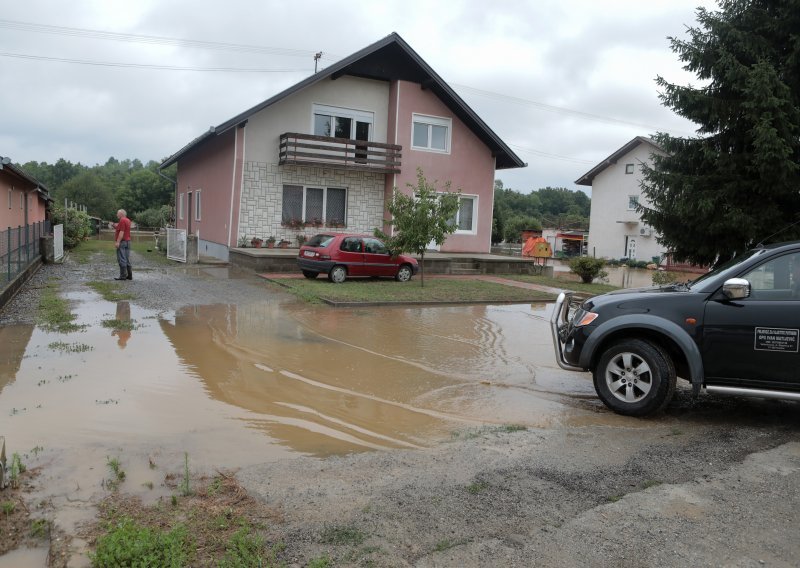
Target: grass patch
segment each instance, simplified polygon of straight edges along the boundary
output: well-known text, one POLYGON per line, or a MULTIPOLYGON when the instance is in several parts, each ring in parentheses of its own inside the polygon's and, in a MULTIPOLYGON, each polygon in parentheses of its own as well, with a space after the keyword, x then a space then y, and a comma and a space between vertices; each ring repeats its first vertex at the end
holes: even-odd
POLYGON ((434 552, 440 552, 459 546, 469 543, 471 541, 468 539, 452 540, 448 539, 444 539, 438 542, 437 542, 434 548, 434 552))
POLYGON ((76 260, 80 264, 87 264, 96 253, 102 254, 110 262, 115 261, 116 251, 113 241, 87 240, 79 243, 77 247, 73 248, 70 252, 70 256, 76 260))
POLYGON ((347 526, 330 526, 323 530, 320 539, 323 544, 344 545, 361 545, 367 536, 355 527, 347 526))
POLYGON ((134 295, 129 293, 124 293, 119 291, 119 283, 104 281, 90 281, 86 284, 99 294, 106 300, 110 302, 114 302, 134 299, 134 295))
POLYGON ((321 277, 315 280, 299 279, 288 279, 280 281, 290 292, 307 301, 318 302, 324 299, 335 302, 396 303, 421 302, 478 302, 476 303, 550 301, 555 299, 554 295, 495 283, 476 280, 438 278, 426 280, 424 287, 420 285, 418 277, 409 282, 403 283, 387 280, 359 279, 348 280, 341 284, 334 284, 321 277))
POLYGON ((86 326, 74 324, 73 321, 76 317, 70 310, 68 301, 58 295, 58 285, 52 281, 43 289, 40 299, 38 311, 38 320, 41 327, 48 332, 69 333, 77 331, 82 331, 86 326))
POLYGON ((509 274, 507 275, 497 275, 503 278, 547 286, 555 288, 565 289, 597 295, 620 289, 619 287, 606 284, 595 283, 587 284, 571 279, 577 276, 570 274, 566 277, 550 277, 535 275, 525 275, 509 274))
POLYGON ((642 485, 642 488, 645 489, 661 485, 662 483, 661 481, 652 479, 648 479, 650 480, 646 480, 642 485))
POLYGON ((106 328, 117 330, 131 331, 137 329, 135 320, 127 320, 109 319, 105 319, 107 320, 102 320, 101 325, 106 328))
MULTIPOLYGON (((90 556, 93 566, 142 566, 243 567, 248 566, 271 567, 286 565, 277 558, 285 551, 282 543, 268 543, 265 520, 280 518, 277 514, 246 494, 231 475, 219 475, 216 491, 210 492, 210 479, 203 477, 193 480, 194 488, 192 495, 177 500, 170 506, 169 500, 146 506, 137 498, 116 493, 110 494, 99 506, 100 521, 82 530, 80 536, 95 544, 90 556)), ((164 484, 174 489, 179 487, 181 474, 167 474, 164 484)))

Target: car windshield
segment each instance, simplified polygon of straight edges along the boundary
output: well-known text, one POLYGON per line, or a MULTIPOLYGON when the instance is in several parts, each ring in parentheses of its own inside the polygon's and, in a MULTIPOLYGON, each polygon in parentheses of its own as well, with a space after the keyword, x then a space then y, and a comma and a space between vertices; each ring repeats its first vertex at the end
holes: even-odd
POLYGON ((690 288, 694 289, 698 287, 699 284, 703 283, 709 279, 715 277, 725 274, 726 276, 735 274, 738 270, 737 267, 744 262, 758 255, 765 253, 766 249, 755 249, 747 252, 730 260, 711 271, 695 279, 689 283, 690 288))
POLYGON ((310 239, 306 244, 308 246, 320 248, 324 248, 328 246, 335 237, 334 235, 322 234, 317 234, 310 239))

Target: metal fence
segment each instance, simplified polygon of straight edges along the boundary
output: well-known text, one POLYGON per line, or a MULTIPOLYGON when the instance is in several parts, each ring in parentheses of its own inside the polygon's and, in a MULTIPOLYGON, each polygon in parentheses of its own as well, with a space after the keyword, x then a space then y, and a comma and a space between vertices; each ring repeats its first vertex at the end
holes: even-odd
POLYGON ((32 263, 41 256, 40 243, 40 237, 50 234, 50 222, 44 221, 15 228, 9 227, 0 234, 0 287, 12 280, 32 263))

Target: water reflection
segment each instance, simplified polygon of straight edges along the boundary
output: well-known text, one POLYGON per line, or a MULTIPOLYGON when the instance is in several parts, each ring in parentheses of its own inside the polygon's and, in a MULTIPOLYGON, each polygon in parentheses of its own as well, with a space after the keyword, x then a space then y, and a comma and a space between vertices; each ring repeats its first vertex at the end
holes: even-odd
POLYGON ((116 305, 115 319, 121 325, 112 331, 112 336, 117 336, 117 345, 123 350, 131 336, 131 312, 130 303, 127 301, 118 301, 116 305))
POLYGON ((34 328, 32 325, 28 325, 14 324, 15 325, 0 326, 0 393, 6 385, 14 381, 21 364, 29 341, 34 328))

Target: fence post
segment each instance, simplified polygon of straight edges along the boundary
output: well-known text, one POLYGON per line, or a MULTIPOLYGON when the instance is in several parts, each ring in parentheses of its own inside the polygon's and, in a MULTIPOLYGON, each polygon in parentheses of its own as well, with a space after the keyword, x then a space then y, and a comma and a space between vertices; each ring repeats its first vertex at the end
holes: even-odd
POLYGON ((11 229, 10 225, 7 229, 7 246, 8 244, 7 253, 7 259, 8 257, 7 266, 7 278, 10 283, 11 277, 11 259, 13 252, 11 248, 11 229))
POLYGON ((18 259, 15 274, 18 273, 22 264, 22 250, 21 246, 22 228, 21 226, 18 226, 17 233, 17 243, 18 259))

